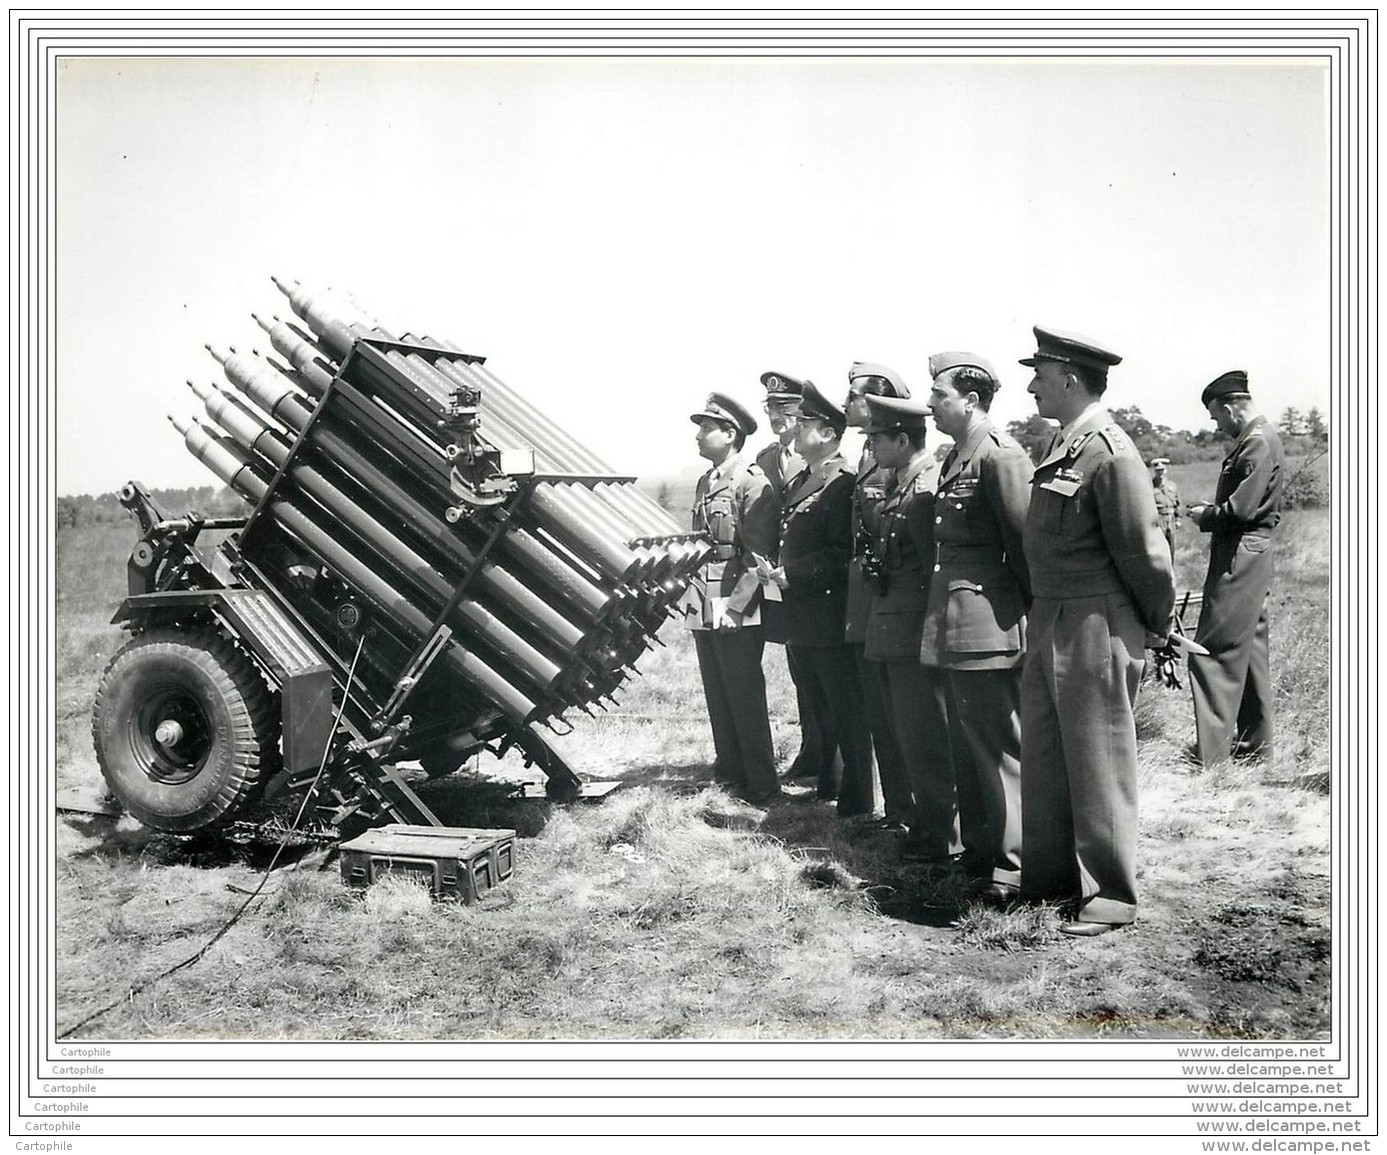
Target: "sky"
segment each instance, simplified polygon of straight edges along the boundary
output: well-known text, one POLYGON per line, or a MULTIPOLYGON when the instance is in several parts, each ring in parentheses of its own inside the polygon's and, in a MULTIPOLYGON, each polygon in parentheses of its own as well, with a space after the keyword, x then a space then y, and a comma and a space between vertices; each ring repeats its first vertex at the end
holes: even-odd
POLYGON ((698 468, 689 414, 717 389, 760 409, 760 374, 771 369, 808 379, 840 398, 853 360, 887 363, 923 396, 930 352, 964 348, 991 359, 1003 383, 992 412, 1002 424, 1035 412, 1026 388, 1033 323, 1082 332, 1121 355, 1106 398, 1177 429, 1210 427, 1197 396, 1222 371, 1243 368, 1264 411, 1331 406, 1330 226, 1327 69, 1315 61, 1030 59, 493 59, 93 58, 64 61, 57 88, 56 492, 104 492, 135 478, 153 487, 214 484, 164 418, 196 411, 185 380, 222 380, 203 343, 269 350, 250 313, 289 312, 270 275, 347 290, 388 323, 456 342, 622 472, 657 479, 698 468))

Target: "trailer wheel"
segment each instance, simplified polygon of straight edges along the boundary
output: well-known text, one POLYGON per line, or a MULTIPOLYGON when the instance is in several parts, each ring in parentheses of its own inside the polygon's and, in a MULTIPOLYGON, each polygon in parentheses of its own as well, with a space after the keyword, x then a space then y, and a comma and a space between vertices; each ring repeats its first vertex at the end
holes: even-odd
POLYGON ((231 816, 248 801, 279 761, 278 722, 267 686, 248 657, 220 635, 163 629, 137 636, 118 652, 105 671, 97 693, 93 717, 93 739, 102 774, 118 799, 142 824, 162 831, 185 832, 210 826, 231 816))
POLYGON ((433 779, 448 776, 460 769, 464 761, 462 756, 450 750, 433 751, 420 755, 418 759, 421 767, 427 777, 433 779))

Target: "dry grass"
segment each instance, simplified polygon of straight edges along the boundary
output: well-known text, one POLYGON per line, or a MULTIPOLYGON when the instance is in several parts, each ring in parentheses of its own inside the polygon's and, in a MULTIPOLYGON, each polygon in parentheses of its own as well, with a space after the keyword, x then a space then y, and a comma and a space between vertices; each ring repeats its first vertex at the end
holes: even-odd
MULTIPOLYGON (((415 885, 391 880, 359 895, 344 889, 320 850, 280 864, 252 909, 204 958, 81 1029, 85 1038, 764 1038, 1325 1036, 1330 1005, 1328 797, 1297 785, 1306 769, 1328 772, 1328 518, 1318 511, 1291 515, 1280 548, 1273 639, 1281 744, 1273 764, 1191 775, 1181 757, 1193 734, 1188 695, 1148 686, 1140 705, 1143 805, 1140 921, 1131 929, 1092 941, 1062 939, 1052 909, 992 910, 970 903, 958 884, 933 882, 898 861, 891 838, 847 827, 809 793, 762 811, 707 785, 710 742, 689 640, 670 627, 615 711, 583 724, 562 744, 586 777, 621 779, 627 786, 599 805, 557 806, 512 798, 494 780, 518 767, 491 765, 418 787, 446 822, 519 829, 516 876, 474 907, 432 903, 415 885)), ((198 949, 243 902, 270 856, 266 845, 158 836, 125 821, 71 818, 59 823, 57 976, 60 1031, 198 949)), ((121 635, 106 624, 119 594, 131 534, 99 527, 59 541, 59 783, 97 785, 86 716, 97 676, 121 635)), ((796 747, 792 691, 780 651, 769 647, 766 662, 779 757, 788 761, 796 747)), ((1185 538, 1178 555, 1183 584, 1199 584, 1203 544, 1185 538)))

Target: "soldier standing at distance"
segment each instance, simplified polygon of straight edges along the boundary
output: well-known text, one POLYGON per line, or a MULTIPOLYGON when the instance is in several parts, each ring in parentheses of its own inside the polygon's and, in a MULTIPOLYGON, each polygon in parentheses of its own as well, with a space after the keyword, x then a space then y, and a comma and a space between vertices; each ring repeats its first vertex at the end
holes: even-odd
POLYGON ((1254 408, 1245 372, 1231 370, 1208 385, 1200 398, 1221 431, 1236 440, 1221 469, 1214 504, 1191 504, 1188 512, 1201 531, 1211 533, 1210 557, 1196 639, 1210 654, 1189 656, 1199 758, 1206 767, 1230 756, 1271 758, 1273 694, 1269 668, 1268 603, 1273 568, 1271 546, 1272 531, 1280 519, 1283 449, 1278 432, 1254 408))
POLYGON ((769 483, 757 466, 740 455, 747 436, 756 430, 756 421, 744 407, 723 393, 712 393, 704 409, 690 416, 698 426, 697 440, 699 452, 712 466, 697 482, 692 517, 692 529, 706 531, 716 545, 713 556, 693 578, 684 602, 687 624, 692 630, 713 733, 716 756, 714 778, 740 788, 748 801, 761 802, 779 795, 761 662, 764 642, 759 616, 761 589, 756 573, 755 554, 767 555, 775 549, 777 530, 776 504, 769 483))
POLYGON ((1143 671, 1146 634, 1169 638, 1174 598, 1171 555, 1159 528, 1149 477, 1133 444, 1102 406, 1108 371, 1121 358, 1084 338, 1036 328, 1037 352, 1021 362, 1036 371, 1029 387, 1041 416, 1059 421, 1063 427, 1035 471, 1023 543, 1033 591, 1021 692, 1022 752, 1023 896, 1037 900, 1078 899, 1077 912, 1059 928, 1068 935, 1095 936, 1132 922, 1136 913, 1137 755, 1133 710, 1143 671))
MULTIPOLYGON (((795 451, 796 411, 805 382, 783 373, 768 371, 759 378, 766 390, 765 409, 769 425, 777 440, 760 451, 754 459, 770 483, 777 505, 778 519, 786 487, 805 467, 804 459, 795 451)), ((824 725, 825 718, 817 714, 802 685, 804 677, 796 667, 794 654, 786 647, 787 664, 796 693, 796 704, 800 730, 800 747, 785 775, 786 779, 811 778, 817 779, 819 796, 831 800, 837 796, 838 780, 842 767, 837 755, 835 740, 824 725)), ((785 643, 781 606, 768 601, 764 607, 766 641, 785 643)))
POLYGON ((1181 504, 1178 489, 1173 481, 1166 477, 1169 464, 1168 458, 1158 457, 1151 461, 1153 492, 1161 528, 1173 556, 1175 549, 1175 532, 1180 520, 1181 504))
POLYGON ((971 353, 949 352, 930 356, 930 407, 934 423, 955 445, 943 462, 936 488, 933 561, 920 658, 948 724, 949 748, 933 755, 952 756, 965 858, 972 872, 985 881, 987 896, 1000 901, 1015 897, 1021 880, 1020 680, 1025 648, 1025 612, 1030 600, 1030 580, 1022 544, 1033 467, 1023 447, 993 425, 988 412, 999 381, 988 361, 971 353))
MULTIPOLYGON (((884 807, 884 817, 872 825, 884 830, 905 831, 914 812, 914 800, 905 764, 891 722, 878 666, 864 657, 872 595, 862 571, 864 557, 870 552, 880 526, 880 512, 893 472, 879 465, 866 444, 858 464, 853 499, 853 558, 849 570, 844 636, 852 653, 862 690, 863 705, 874 748, 884 807)), ((856 361, 848 372, 849 390, 844 408, 848 424, 864 429, 870 422, 867 395, 907 398, 910 392, 899 376, 886 366, 856 361)))
POLYGON ((882 505, 879 535, 864 563, 864 572, 874 588, 865 649, 865 658, 878 664, 892 727, 905 763, 915 803, 901 857, 941 870, 952 867, 961 849, 953 768, 949 755, 947 726, 929 674, 920 664, 921 637, 928 599, 927 560, 932 565, 934 498, 928 487, 930 458, 925 446, 928 405, 914 400, 867 396, 869 445, 877 462, 895 473, 882 505))
POLYGON ((790 481, 782 501, 779 565, 768 576, 781 591, 787 650, 813 712, 820 717, 842 751, 843 775, 837 798, 840 818, 870 813, 873 808, 872 747, 853 656, 844 638, 848 565, 852 550, 852 500, 855 477, 837 450, 846 424, 845 413, 805 381, 796 424, 795 446, 806 467, 790 481))

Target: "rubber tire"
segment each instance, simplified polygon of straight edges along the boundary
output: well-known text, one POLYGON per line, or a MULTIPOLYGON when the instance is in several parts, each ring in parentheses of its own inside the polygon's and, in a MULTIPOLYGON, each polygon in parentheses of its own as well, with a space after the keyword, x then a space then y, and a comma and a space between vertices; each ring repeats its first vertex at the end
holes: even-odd
POLYGON ((249 658, 224 637, 213 633, 158 629, 135 637, 109 662, 97 692, 93 715, 93 739, 101 772, 112 792, 139 822, 159 831, 190 832, 225 821, 245 806, 279 762, 279 718, 264 680, 249 658), (151 735, 155 716, 178 713, 189 723, 185 754, 178 760, 166 759, 151 735))

